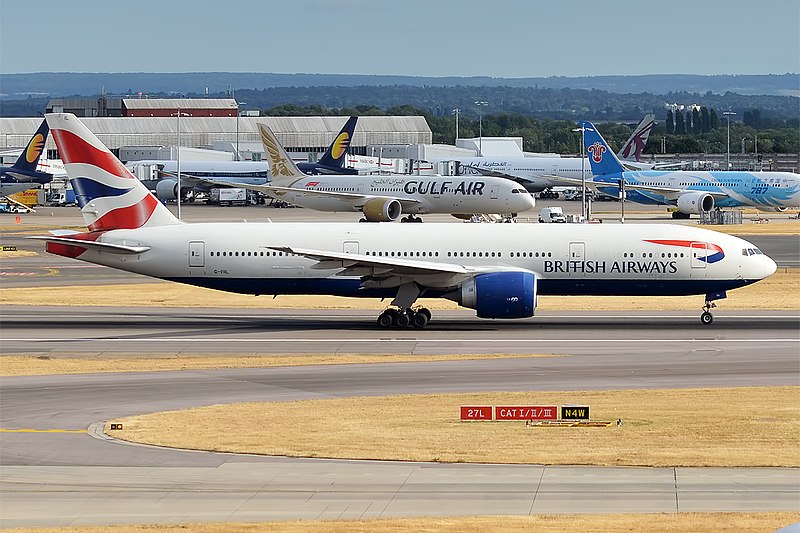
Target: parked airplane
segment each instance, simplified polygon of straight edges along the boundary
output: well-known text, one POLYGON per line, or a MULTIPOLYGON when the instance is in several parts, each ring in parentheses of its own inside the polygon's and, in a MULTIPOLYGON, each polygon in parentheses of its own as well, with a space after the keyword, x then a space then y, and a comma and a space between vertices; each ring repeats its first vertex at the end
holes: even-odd
MULTIPOLYGON (((228 182, 251 185, 264 185, 270 181, 268 162, 254 161, 211 161, 181 160, 181 188, 185 198, 190 191, 197 193, 204 193, 215 187, 231 186, 228 182)), ((317 163, 301 162, 296 164, 302 171, 309 174, 358 174, 358 170, 344 167, 346 153, 353 136, 358 117, 350 116, 334 140, 317 163)), ((177 196, 177 160, 144 160, 132 162, 127 165, 162 200, 175 200, 177 196), (140 168, 154 171, 139 172, 140 168)))
POLYGON ((774 273, 777 265, 752 244, 739 238, 699 228, 665 224, 649 225, 434 224, 416 225, 337 223, 182 223, 145 188, 73 114, 48 114, 47 119, 62 154, 89 231, 36 237, 47 241, 47 252, 167 280, 243 294, 318 294, 369 297, 393 297, 392 306, 378 316, 379 327, 425 327, 432 315, 427 309, 412 307, 419 296, 445 298, 477 311, 478 318, 526 318, 534 315, 538 295, 676 295, 707 294, 701 323, 712 323, 711 301, 725 297, 725 291, 752 284, 774 273))
POLYGON ((606 194, 619 195, 619 180, 624 180, 626 199, 639 203, 677 206, 677 210, 673 212, 673 218, 688 218, 692 214, 711 211, 715 208, 751 206, 763 210, 783 211, 790 207, 800 207, 800 174, 785 172, 701 171, 628 171, 611 151, 605 141, 591 122, 581 121, 593 176, 590 185, 606 194))
POLYGON ((270 167, 272 181, 270 185, 233 185, 260 191, 274 198, 320 211, 338 212, 345 211, 362 211, 366 221, 395 221, 404 213, 408 214, 404 221, 421 221, 414 215, 430 213, 448 213, 458 215, 481 214, 514 214, 534 208, 534 198, 515 182, 500 178, 459 178, 439 176, 393 175, 366 176, 309 176, 301 172, 287 154, 271 130, 265 124, 259 124, 260 133, 270 167))
MULTIPOLYGON (((458 174, 463 175, 479 175, 501 177, 514 180, 523 185, 530 192, 540 192, 558 186, 574 186, 576 182, 581 180, 581 171, 585 172, 586 178, 590 178, 590 167, 587 159, 583 158, 583 165, 580 157, 531 157, 499 158, 472 157, 458 160, 458 174)), ((655 122, 655 115, 649 113, 641 120, 618 154, 632 168, 640 168, 644 165, 638 163, 655 122)))
POLYGON ((52 181, 53 177, 52 173, 38 171, 37 166, 45 146, 49 130, 47 123, 45 119, 29 141, 29 142, 15 163, 11 166, 0 167, 0 196, 7 196, 33 188, 37 188, 52 181))

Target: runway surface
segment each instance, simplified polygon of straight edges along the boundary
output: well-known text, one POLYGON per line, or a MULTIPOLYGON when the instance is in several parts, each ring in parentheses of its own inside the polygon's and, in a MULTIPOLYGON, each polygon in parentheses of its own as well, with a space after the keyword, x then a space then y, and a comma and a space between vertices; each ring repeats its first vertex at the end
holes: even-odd
POLYGON ((0 526, 335 518, 418 515, 785 510, 800 509, 800 470, 788 468, 614 468, 404 463, 277 458, 191 452, 130 445, 104 439, 97 428, 102 421, 128 415, 218 403, 414 393, 507 390, 559 390, 756 385, 797 385, 800 366, 798 343, 800 320, 794 313, 720 313, 712 328, 699 326, 696 315, 674 313, 665 318, 622 314, 557 314, 515 323, 483 322, 464 313, 451 313, 447 322, 431 330, 382 332, 372 328, 373 317, 347 312, 235 312, 220 310, 2 307, 3 354, 28 353, 90 357, 139 351, 156 356, 178 353, 401 353, 480 352, 561 353, 569 357, 147 373, 3 378, 0 384, 0 465, 0 526))

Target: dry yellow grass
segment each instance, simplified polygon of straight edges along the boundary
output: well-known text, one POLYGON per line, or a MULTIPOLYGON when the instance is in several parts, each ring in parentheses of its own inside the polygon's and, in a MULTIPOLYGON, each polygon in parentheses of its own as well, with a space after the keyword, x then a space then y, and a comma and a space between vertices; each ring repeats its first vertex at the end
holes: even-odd
MULTIPOLYGON (((146 283, 146 284, 46 287, 5 288, 0 294, 0 305, 61 305, 70 306, 93 305, 164 307, 210 307, 260 309, 291 308, 296 309, 383 309, 389 304, 389 300, 338 297, 334 296, 297 296, 259 297, 240 295, 174 283, 146 283), (74 296, 78 291, 82 295, 79 299, 74 296)), ((753 285, 732 291, 722 305, 727 310, 757 309, 768 310, 800 310, 800 269, 782 269, 774 275, 753 285)), ((702 305, 702 296, 660 297, 656 299, 649 297, 568 297, 555 296, 539 298, 539 310, 672 310, 699 309, 702 305)), ((418 303, 432 310, 448 310, 459 308, 454 302, 441 299, 420 299, 418 303)))
POLYGON ((114 437, 137 442, 183 448, 289 456, 418 461, 649 466, 800 466, 800 387, 745 387, 741 388, 638 390, 571 392, 512 392, 396 396, 219 405, 131 417, 112 421, 124 423, 124 430, 111 432, 114 437), (623 427, 595 428, 527 428, 523 422, 459 422, 459 405, 562 405, 567 404, 589 404, 594 420, 623 420, 623 427))
POLYGON ((29 250, 16 250, 12 251, 0 250, 0 260, 14 259, 14 258, 39 256, 37 252, 29 250))
POLYGON ((256 368, 313 365, 365 364, 444 361, 478 359, 484 360, 489 359, 553 357, 562 357, 554 354, 479 354, 414 355, 380 354, 309 354, 258 356, 247 354, 216 356, 182 354, 169 357, 142 357, 138 354, 116 354, 107 356, 88 358, 25 356, 0 356, 0 376, 43 375, 115 372, 138 372, 217 369, 228 368, 256 368))
POLYGON ((704 225, 700 227, 728 234, 743 235, 800 235, 800 220, 772 220, 767 223, 753 223, 745 216, 745 223, 738 225, 725 225, 721 226, 713 225, 704 225))
POLYGON ((165 533, 183 533, 195 531, 207 533, 273 533, 371 533, 377 531, 388 533, 427 532, 456 533, 479 533, 497 531, 512 533, 522 532, 555 533, 573 532, 590 533, 616 532, 685 533, 714 533, 723 531, 742 533, 760 533, 771 532, 800 520, 800 512, 772 513, 665 513, 641 514, 500 516, 407 518, 364 520, 264 522, 260 523, 214 523, 171 525, 152 525, 82 526, 62 528, 18 528, 4 529, 9 533, 33 532, 38 533, 68 532, 73 533, 138 533, 156 530, 165 533))

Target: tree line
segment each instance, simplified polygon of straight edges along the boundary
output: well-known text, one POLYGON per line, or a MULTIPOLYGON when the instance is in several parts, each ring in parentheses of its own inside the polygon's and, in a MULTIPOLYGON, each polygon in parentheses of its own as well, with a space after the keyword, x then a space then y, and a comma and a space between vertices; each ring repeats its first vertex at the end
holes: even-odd
MULTIPOLYGON (((480 118, 460 115, 458 128, 460 138, 478 137, 480 129, 486 137, 523 137, 523 151, 541 153, 576 154, 580 153, 580 137, 574 121, 539 118, 513 113, 489 113, 480 118)), ((667 113, 667 121, 656 121, 644 154, 669 153, 724 153, 727 149, 727 122, 720 120, 719 113, 712 108, 702 107, 690 110, 687 114, 672 111, 672 126, 667 113), (683 115, 682 130, 675 129, 683 115)), ((758 153, 800 153, 800 118, 776 123, 775 119, 764 119, 758 108, 745 111, 742 122, 731 121, 731 152, 739 153, 743 144, 746 153, 753 153, 757 145, 758 153)), ((287 104, 260 111, 263 116, 365 116, 369 115, 402 116, 424 116, 431 130, 434 143, 455 144, 455 116, 438 116, 425 109, 406 104, 383 109, 374 105, 359 105, 351 107, 330 108, 317 104, 306 106, 287 104)), ((636 128, 637 122, 597 121, 595 125, 616 152, 636 128)))

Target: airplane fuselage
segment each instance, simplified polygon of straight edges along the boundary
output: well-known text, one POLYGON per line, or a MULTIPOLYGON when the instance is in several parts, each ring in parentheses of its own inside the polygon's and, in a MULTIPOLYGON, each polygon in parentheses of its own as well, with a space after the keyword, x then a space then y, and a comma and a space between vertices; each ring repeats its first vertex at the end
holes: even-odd
MULTIPOLYGON (((566 225, 510 224, 353 224, 331 223, 293 224, 273 223, 196 223, 104 232, 97 241, 151 248, 138 255, 126 255, 48 243, 48 251, 144 275, 231 292, 249 294, 323 294, 388 298, 396 293, 397 285, 362 289, 360 275, 342 275, 342 264, 323 262, 274 249, 284 247, 350 253, 396 261, 408 260, 491 269, 527 270, 536 274, 539 295, 685 295, 725 291, 753 283, 775 272, 775 263, 751 244, 739 238, 702 229, 675 225, 566 225)), ((457 288, 450 276, 443 285, 434 274, 423 283, 429 288, 423 296, 442 296, 457 288)))
MULTIPOLYGON (((581 157, 531 157, 529 158, 507 158, 503 159, 485 158, 464 158, 459 160, 459 174, 469 176, 481 176, 480 172, 473 167, 488 171, 500 172, 508 176, 512 176, 530 192, 538 192, 554 186, 574 186, 575 182, 570 180, 581 180, 581 157), (563 182, 560 178, 566 178, 563 182)), ((591 179, 591 169, 588 159, 584 159, 584 171, 585 179, 591 179)))
MULTIPOLYGON (((410 214, 445 213, 518 213, 534 208, 533 198, 516 183, 507 179, 487 177, 431 176, 402 175, 354 176, 342 175, 338 176, 313 176, 300 178, 291 184, 291 188, 325 192, 405 199, 413 201, 403 205, 403 213, 410 214)), ((358 211, 364 202, 347 198, 307 194, 294 190, 277 196, 288 202, 321 211, 358 211)))
MULTIPOLYGON (((631 184, 691 191, 724 194, 726 198, 718 199, 715 204, 718 207, 735 207, 750 206, 764 209, 777 208, 793 208, 800 207, 800 175, 786 172, 688 171, 642 171, 622 173, 626 184, 631 184)), ((626 200, 646 204, 675 205, 676 201, 654 191, 627 189, 626 200)), ((593 178, 595 182, 606 181, 615 185, 607 188, 599 187, 601 191, 616 195, 618 191, 617 184, 621 174, 597 176, 593 178)))

